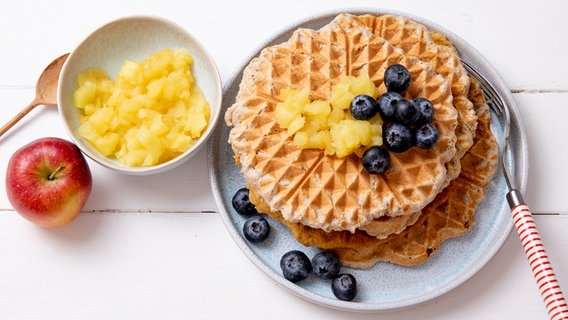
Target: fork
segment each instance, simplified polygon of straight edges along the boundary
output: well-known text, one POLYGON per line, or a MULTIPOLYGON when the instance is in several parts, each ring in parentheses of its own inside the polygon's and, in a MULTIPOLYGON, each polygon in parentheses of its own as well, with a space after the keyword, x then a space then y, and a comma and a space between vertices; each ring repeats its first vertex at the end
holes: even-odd
POLYGON ((520 191, 515 187, 510 173, 506 164, 508 143, 509 145, 510 117, 509 106, 488 79, 475 69, 472 64, 462 59, 461 61, 468 74, 478 80, 490 107, 499 117, 503 124, 504 135, 505 139, 501 156, 501 164, 508 189, 506 196, 509 205, 511 209, 512 217, 523 247, 526 254, 534 277, 543 299, 550 319, 553 320, 568 319, 568 306, 562 292, 540 236, 529 208, 525 202, 520 191))

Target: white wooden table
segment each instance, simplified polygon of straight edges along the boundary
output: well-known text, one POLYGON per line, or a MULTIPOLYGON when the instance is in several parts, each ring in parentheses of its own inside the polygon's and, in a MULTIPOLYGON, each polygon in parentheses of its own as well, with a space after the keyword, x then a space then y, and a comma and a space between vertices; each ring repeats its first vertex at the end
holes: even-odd
MULTIPOLYGON (((217 213, 210 187, 206 152, 204 148, 196 157, 174 171, 151 177, 136 177, 119 175, 90 162, 94 180, 93 191, 83 213, 69 226, 55 230, 41 230, 17 215, 6 198, 4 183, 0 183, 0 319, 418 319, 547 319, 546 313, 515 231, 494 258, 469 281, 439 298, 408 310, 376 314, 347 313, 318 306, 290 294, 275 284, 249 261, 232 241, 217 213)), ((23 1, 3 2, 0 12, 0 96, 2 101, 0 123, 6 122, 33 99, 35 81, 45 66, 54 58, 73 49, 88 33, 112 19, 134 14, 149 14, 165 17, 185 27, 204 43, 217 63, 225 83, 252 50, 282 28, 318 12, 349 6, 383 6, 421 16, 448 28, 476 47, 497 69, 511 89, 525 122, 530 158, 529 182, 525 197, 532 209, 562 287, 568 291, 568 205, 564 204, 568 187, 568 157, 566 121, 568 117, 568 23, 565 18, 568 2, 562 0, 524 1, 407 1, 403 2, 353 1, 220 1, 184 2, 168 1, 23 1)), ((4 180, 8 158, 17 148, 34 139, 45 136, 68 137, 54 107, 39 107, 0 140, 0 180, 4 180)))

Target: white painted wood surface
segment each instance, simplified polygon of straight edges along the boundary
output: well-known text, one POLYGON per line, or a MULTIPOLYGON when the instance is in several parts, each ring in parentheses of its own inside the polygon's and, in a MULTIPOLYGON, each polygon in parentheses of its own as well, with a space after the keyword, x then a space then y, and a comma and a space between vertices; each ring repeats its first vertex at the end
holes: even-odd
MULTIPOLYGON (((199 155, 173 171, 150 178, 118 175, 90 162, 95 187, 84 211, 70 226, 56 230, 44 230, 31 225, 16 214, 6 198, 4 183, 0 183, 0 319, 330 319, 547 319, 546 314, 516 234, 512 234, 494 258, 474 277, 454 290, 428 303, 408 310, 377 314, 346 313, 321 307, 297 298, 276 285, 250 262, 233 243, 218 215, 209 186, 206 150, 202 150, 199 155)), ((129 15, 148 14, 165 17, 185 27, 204 43, 217 63, 224 82, 236 70, 251 51, 277 31, 311 15, 333 9, 349 7, 384 7, 422 16, 450 29, 477 48, 497 69, 511 89, 525 122, 530 154, 529 183, 525 197, 532 209, 562 287, 568 291, 568 207, 564 202, 567 191, 568 172, 565 168, 568 158, 566 119, 568 115, 568 23, 565 18, 568 2, 560 0, 526 1, 403 1, 397 2, 320 0, 316 1, 206 1, 197 3, 176 1, 24 1, 4 3, 0 9, 0 96, 2 100, 1 124, 5 122, 33 99, 35 81, 47 64, 62 53, 72 50, 91 31, 112 19, 129 15)), ((39 107, 0 140, 0 181, 5 179, 6 164, 13 151, 33 139, 45 136, 67 137, 55 108, 39 107)))

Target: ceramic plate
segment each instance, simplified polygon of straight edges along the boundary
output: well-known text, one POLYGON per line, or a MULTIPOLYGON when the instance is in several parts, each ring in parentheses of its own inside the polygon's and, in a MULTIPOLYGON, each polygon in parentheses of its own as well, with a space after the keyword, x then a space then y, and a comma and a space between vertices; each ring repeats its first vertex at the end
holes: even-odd
MULTIPOLYGON (((500 168, 487 191, 487 196, 476 212, 476 225, 467 235, 445 241, 437 252, 425 263, 416 267, 404 267, 386 263, 379 263, 369 270, 342 269, 355 275, 358 281, 358 294, 354 301, 347 302, 336 299, 331 292, 330 283, 311 277, 295 285, 282 277, 279 262, 284 253, 293 249, 303 250, 310 258, 317 252, 316 248, 303 246, 296 241, 286 227, 271 219, 272 230, 268 240, 259 245, 247 242, 242 235, 242 226, 245 219, 232 210, 231 199, 235 192, 245 184, 239 167, 235 165, 232 148, 227 144, 229 128, 221 123, 209 141, 208 150, 211 183, 218 210, 233 239, 251 261, 271 278, 283 287, 309 301, 337 309, 359 311, 384 311, 410 307, 433 299, 460 285, 481 269, 493 256, 508 236, 512 228, 512 222, 505 198, 506 185, 500 168)), ((458 49, 462 58, 473 64, 493 83, 511 107, 512 124, 510 138, 512 145, 510 151, 517 162, 508 164, 512 171, 518 187, 524 192, 527 175, 528 158, 525 133, 520 116, 509 91, 497 73, 483 57, 466 42, 448 30, 422 18, 399 12, 373 9, 367 10, 358 9, 329 12, 309 18, 278 33, 252 53, 250 58, 257 56, 262 48, 286 41, 296 29, 300 27, 318 29, 329 22, 340 12, 349 12, 355 14, 371 13, 376 15, 397 14, 406 16, 427 26, 432 30, 446 35, 458 49)), ((243 70, 250 60, 248 58, 224 87, 223 112, 234 102, 243 70)), ((501 127, 495 116, 492 125, 494 133, 502 145, 501 127)))

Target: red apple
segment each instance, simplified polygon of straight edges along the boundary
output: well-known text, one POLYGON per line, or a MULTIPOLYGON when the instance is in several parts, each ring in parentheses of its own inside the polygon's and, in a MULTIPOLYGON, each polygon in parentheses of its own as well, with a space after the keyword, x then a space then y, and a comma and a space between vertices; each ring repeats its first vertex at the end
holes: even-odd
POLYGON ((25 218, 38 225, 49 228, 63 226, 71 222, 80 212, 84 206, 90 194, 92 187, 92 176, 88 165, 83 155, 75 144, 61 138, 40 138, 18 149, 12 156, 7 166, 6 183, 6 189, 9 201, 17 212, 25 218))

